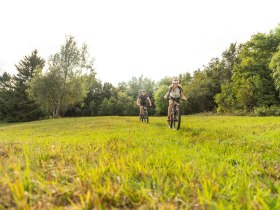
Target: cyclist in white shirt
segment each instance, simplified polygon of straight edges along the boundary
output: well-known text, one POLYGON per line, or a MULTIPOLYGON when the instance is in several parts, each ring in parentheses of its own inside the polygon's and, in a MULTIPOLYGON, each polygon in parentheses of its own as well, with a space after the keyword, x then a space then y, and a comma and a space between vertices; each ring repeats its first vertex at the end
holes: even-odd
POLYGON ((181 98, 182 99, 187 100, 187 99, 184 94, 181 85, 179 85, 179 81, 177 77, 174 77, 172 81, 172 85, 169 86, 169 90, 168 91, 165 95, 164 98, 167 99, 169 98, 168 115, 168 119, 166 120, 170 120, 170 115, 172 111, 173 103, 179 103, 181 98))

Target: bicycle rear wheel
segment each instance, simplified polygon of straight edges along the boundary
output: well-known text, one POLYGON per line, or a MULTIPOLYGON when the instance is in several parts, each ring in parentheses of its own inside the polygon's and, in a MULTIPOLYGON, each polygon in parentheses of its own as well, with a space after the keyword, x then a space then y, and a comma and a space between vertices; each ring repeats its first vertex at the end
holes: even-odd
POLYGON ((180 108, 178 106, 174 111, 173 125, 173 129, 176 130, 178 130, 180 128, 181 118, 180 108))

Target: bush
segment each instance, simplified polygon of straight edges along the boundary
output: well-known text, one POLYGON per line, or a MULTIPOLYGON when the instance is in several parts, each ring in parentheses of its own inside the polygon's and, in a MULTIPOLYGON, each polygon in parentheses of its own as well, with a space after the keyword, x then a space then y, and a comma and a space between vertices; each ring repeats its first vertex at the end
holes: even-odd
POLYGON ((280 107, 278 106, 273 106, 269 107, 256 107, 254 110, 254 115, 259 116, 280 116, 280 107))

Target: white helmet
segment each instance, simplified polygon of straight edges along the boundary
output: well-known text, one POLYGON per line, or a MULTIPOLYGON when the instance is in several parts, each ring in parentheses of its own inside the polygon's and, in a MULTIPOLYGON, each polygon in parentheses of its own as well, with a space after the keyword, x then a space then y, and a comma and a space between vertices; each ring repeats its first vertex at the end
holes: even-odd
POLYGON ((173 83, 178 84, 179 82, 179 81, 177 77, 174 77, 172 80, 172 84, 175 84, 173 83))

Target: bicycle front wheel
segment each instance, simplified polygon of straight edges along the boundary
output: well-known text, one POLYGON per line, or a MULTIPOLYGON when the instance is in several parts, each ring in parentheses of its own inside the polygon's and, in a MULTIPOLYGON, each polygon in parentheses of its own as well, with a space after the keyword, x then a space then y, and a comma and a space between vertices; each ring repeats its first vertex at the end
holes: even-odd
POLYGON ((141 122, 143 122, 144 118, 144 116, 145 115, 141 114, 140 119, 141 122))
POLYGON ((174 116, 173 113, 169 118, 167 122, 168 122, 168 127, 171 128, 172 128, 173 124, 173 120, 174 116))
POLYGON ((147 110, 146 112, 145 110, 144 114, 143 118, 144 116, 144 122, 148 123, 149 122, 149 118, 147 110))
POLYGON ((175 110, 174 114, 173 123, 173 128, 174 130, 178 130, 180 128, 181 118, 180 108, 178 106, 175 110))

